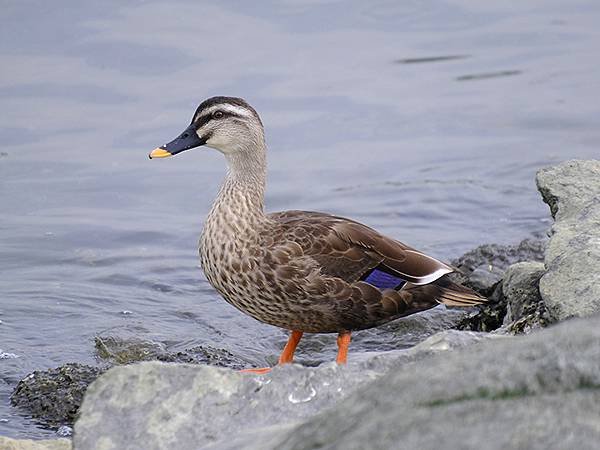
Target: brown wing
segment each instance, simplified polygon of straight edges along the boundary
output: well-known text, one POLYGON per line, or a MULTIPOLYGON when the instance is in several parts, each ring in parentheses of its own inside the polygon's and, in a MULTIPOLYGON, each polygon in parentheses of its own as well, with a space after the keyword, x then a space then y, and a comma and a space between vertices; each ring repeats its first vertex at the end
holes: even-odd
POLYGON ((428 284, 453 271, 451 267, 400 242, 382 235, 376 231, 355 221, 331 215, 316 212, 296 211, 285 211, 268 216, 280 224, 285 239, 295 242, 302 248, 304 255, 312 257, 320 266, 323 274, 338 277, 350 283, 358 281, 365 273, 377 267, 381 267, 416 285, 428 284))

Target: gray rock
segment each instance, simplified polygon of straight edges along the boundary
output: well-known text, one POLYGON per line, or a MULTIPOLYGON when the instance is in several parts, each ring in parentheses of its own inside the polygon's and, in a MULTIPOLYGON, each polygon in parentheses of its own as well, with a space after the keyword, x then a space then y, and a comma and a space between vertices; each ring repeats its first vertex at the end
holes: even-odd
POLYGON ((73 423, 87 387, 104 371, 100 368, 74 363, 69 363, 57 368, 33 372, 19 382, 11 397, 11 403, 47 427, 56 429, 63 425, 73 423))
POLYGON ((268 446, 261 446, 256 438, 240 448, 255 449, 385 449, 495 449, 518 448, 529 449, 568 448, 595 449, 600 441, 600 427, 597 420, 600 412, 600 317, 585 320, 571 321, 526 336, 482 343, 464 350, 441 355, 407 364, 355 392, 335 406, 288 430, 276 430, 265 433, 268 446))
POLYGON ((497 283, 501 281, 504 275, 504 270, 496 266, 489 264, 484 264, 475 268, 469 275, 467 284, 479 292, 489 292, 497 283))
POLYGON ((539 280, 545 272, 545 267, 543 263, 533 262, 523 262, 512 265, 507 270, 502 285, 502 291, 507 303, 507 312, 504 319, 503 328, 514 334, 527 333, 550 324, 552 320, 542 299, 539 292, 539 280))
POLYGON ((552 316, 558 320, 576 316, 578 317, 590 315, 600 311, 600 223, 600 161, 578 161, 574 160, 552 167, 540 170, 537 175, 537 186, 544 200, 550 207, 555 222, 552 228, 552 234, 545 257, 547 272, 540 280, 540 292, 552 316))
POLYGON ((436 335, 408 350, 399 350, 382 353, 352 354, 349 364, 344 368, 331 363, 312 368, 291 365, 275 368, 269 375, 259 376, 206 366, 149 362, 113 368, 91 385, 86 394, 74 432, 74 444, 77 449, 125 448, 132 449, 197 449, 211 444, 228 445, 237 434, 248 433, 260 439, 255 442, 265 445, 267 434, 285 430, 325 408, 332 407, 364 383, 378 378, 391 370, 399 370, 403 364, 490 338, 486 334, 452 331, 448 331, 436 335))
POLYGON ((13 439, 0 436, 0 449, 5 450, 71 450, 71 441, 67 439, 34 440, 27 440, 13 439))
POLYGON ((568 321, 526 336, 489 339, 489 335, 453 331, 436 335, 414 349, 373 355, 361 355, 344 368, 329 364, 314 368, 292 366, 282 367, 265 376, 246 375, 219 368, 174 364, 148 363, 114 368, 98 379, 88 390, 74 434, 74 447, 80 450, 107 448, 152 449, 295 449, 436 449, 442 446, 449 449, 560 448, 596 448, 600 438, 600 428, 596 419, 600 414, 600 315, 592 318, 568 321), (481 342, 453 351, 444 351, 475 342, 481 342))

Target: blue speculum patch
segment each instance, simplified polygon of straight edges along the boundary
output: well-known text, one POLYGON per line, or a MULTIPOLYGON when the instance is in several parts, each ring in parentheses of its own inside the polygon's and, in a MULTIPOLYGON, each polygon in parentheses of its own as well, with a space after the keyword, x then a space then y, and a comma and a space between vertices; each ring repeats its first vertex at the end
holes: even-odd
POLYGON ((374 269, 362 280, 380 289, 400 289, 406 282, 405 280, 399 277, 378 269, 374 269))

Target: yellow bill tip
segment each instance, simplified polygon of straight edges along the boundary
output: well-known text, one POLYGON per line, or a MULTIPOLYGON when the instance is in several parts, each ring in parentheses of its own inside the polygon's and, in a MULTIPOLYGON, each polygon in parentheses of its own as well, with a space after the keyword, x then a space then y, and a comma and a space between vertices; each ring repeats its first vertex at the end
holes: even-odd
POLYGON ((163 158, 172 156, 172 154, 164 149, 160 148, 157 148, 150 152, 149 157, 150 159, 159 158, 163 158))

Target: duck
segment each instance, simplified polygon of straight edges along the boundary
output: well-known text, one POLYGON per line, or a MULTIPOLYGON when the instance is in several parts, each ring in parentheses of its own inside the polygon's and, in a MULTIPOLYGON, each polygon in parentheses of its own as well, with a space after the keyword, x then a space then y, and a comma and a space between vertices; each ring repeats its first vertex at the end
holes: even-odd
MULTIPOLYGON (((200 263, 207 280, 226 301, 244 313, 263 323, 289 330, 289 338, 278 359, 278 365, 293 363, 295 351, 304 333, 337 333, 337 364, 346 364, 352 332, 375 327, 443 304, 452 307, 470 307, 487 302, 485 298, 474 291, 452 281, 448 275, 456 271, 454 267, 356 221, 323 212, 292 210, 269 213, 265 212, 264 200, 267 175, 267 149, 263 124, 256 110, 242 98, 219 96, 202 101, 196 110, 188 127, 175 139, 151 151, 150 159, 171 157, 192 149, 205 146, 221 152, 227 161, 228 172, 205 222, 199 242, 200 263)), ((244 369, 255 374, 268 373, 272 367, 244 369)))

